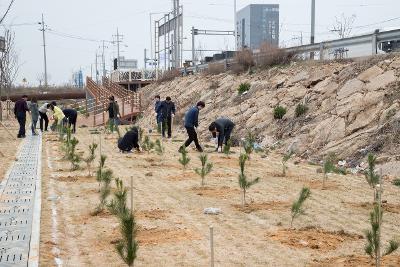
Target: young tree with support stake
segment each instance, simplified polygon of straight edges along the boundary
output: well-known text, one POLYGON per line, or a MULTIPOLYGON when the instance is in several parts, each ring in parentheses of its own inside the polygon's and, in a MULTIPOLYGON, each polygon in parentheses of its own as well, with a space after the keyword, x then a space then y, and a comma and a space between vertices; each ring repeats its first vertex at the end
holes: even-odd
POLYGON ((245 174, 245 164, 248 159, 248 158, 247 154, 241 154, 239 158, 240 173, 239 176, 239 185, 242 190, 243 194, 242 203, 243 208, 245 207, 246 203, 246 193, 249 188, 253 185, 258 183, 260 180, 260 178, 257 178, 251 181, 247 180, 247 176, 245 174))
POLYGON ((198 174, 201 178, 201 186, 203 187, 205 183, 204 182, 204 178, 211 172, 213 165, 213 164, 208 162, 208 158, 207 154, 201 154, 199 157, 200 160, 202 165, 201 169, 197 168, 195 170, 196 174, 198 174))

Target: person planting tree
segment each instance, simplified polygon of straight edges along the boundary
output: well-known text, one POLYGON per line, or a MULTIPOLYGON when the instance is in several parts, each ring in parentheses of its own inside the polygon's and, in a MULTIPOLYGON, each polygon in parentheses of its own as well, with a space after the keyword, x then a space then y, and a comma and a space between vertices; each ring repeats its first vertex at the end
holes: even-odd
POLYGON ((189 109, 185 116, 185 126, 188 136, 188 138, 183 146, 180 147, 179 152, 187 147, 193 142, 194 142, 196 147, 199 152, 203 152, 203 150, 199 143, 197 135, 196 129, 199 125, 198 120, 199 111, 205 108, 205 104, 203 101, 199 101, 196 106, 189 109))
POLYGON ((119 138, 118 143, 118 148, 123 152, 132 152, 130 151, 134 148, 139 152, 140 152, 140 148, 138 142, 139 136, 137 127, 132 127, 132 129, 127 132, 122 138, 119 138))
POLYGON ((77 121, 78 113, 75 109, 67 108, 69 109, 63 109, 63 114, 64 112, 66 122, 68 123, 68 127, 71 127, 72 125, 72 133, 76 133, 76 125, 77 121))
POLYGON ((231 134, 235 125, 230 119, 226 118, 219 118, 210 124, 209 129, 209 130, 212 134, 213 138, 218 138, 218 145, 216 151, 219 152, 223 152, 223 144, 227 145, 230 139, 231 134))
POLYGON ((50 103, 49 109, 53 111, 53 116, 54 122, 52 126, 51 127, 52 131, 55 131, 57 128, 57 126, 62 127, 64 124, 64 120, 65 116, 63 112, 58 106, 54 105, 56 103, 52 103, 51 105, 50 103))

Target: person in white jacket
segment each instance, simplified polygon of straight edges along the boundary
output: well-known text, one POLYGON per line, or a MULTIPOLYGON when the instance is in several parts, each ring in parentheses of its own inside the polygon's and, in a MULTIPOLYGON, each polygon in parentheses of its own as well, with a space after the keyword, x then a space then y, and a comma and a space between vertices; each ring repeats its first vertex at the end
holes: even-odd
POLYGON ((47 114, 48 110, 50 106, 50 104, 49 103, 45 103, 39 108, 40 122, 40 129, 43 133, 43 121, 45 122, 44 129, 44 131, 48 131, 48 127, 49 121, 47 114))

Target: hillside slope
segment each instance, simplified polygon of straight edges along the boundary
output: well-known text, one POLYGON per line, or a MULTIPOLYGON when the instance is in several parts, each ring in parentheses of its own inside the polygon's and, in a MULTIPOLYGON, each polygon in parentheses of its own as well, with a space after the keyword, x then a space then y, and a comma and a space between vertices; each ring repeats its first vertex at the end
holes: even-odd
POLYGON ((394 55, 367 58, 344 62, 294 63, 286 67, 277 67, 252 74, 237 75, 231 74, 188 76, 160 84, 153 84, 143 89, 143 101, 146 108, 144 122, 154 124, 153 113, 153 97, 158 94, 163 98, 170 95, 178 106, 178 114, 175 121, 176 125, 182 125, 182 117, 187 108, 200 100, 205 101, 207 105, 200 115, 200 125, 199 130, 204 138, 207 134, 207 129, 212 120, 221 116, 231 118, 237 125, 235 132, 236 138, 241 138, 250 130, 255 133, 259 141, 267 148, 278 142, 283 143, 282 149, 293 148, 298 155, 307 158, 317 158, 334 151, 340 158, 347 159, 353 167, 370 151, 395 159, 399 150, 400 108, 400 55, 394 55), (274 120, 273 111, 277 104, 286 107, 288 111, 283 120, 274 120), (240 97, 237 90, 242 82, 250 82, 251 88, 247 95, 240 97), (300 103, 306 103, 308 110, 302 117, 295 118, 295 108, 300 103))

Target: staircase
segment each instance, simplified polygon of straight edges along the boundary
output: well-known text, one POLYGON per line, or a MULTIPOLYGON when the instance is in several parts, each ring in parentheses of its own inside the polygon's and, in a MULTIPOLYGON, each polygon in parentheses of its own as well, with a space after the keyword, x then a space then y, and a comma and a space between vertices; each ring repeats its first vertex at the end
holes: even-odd
POLYGON ((87 77, 86 84, 86 100, 76 103, 75 107, 84 114, 79 121, 83 124, 95 127, 105 125, 108 121, 108 116, 107 109, 109 101, 108 98, 113 95, 119 106, 122 120, 131 120, 141 112, 141 97, 140 93, 130 91, 121 86, 104 78, 103 85, 96 84, 91 78, 87 77))

